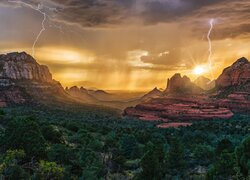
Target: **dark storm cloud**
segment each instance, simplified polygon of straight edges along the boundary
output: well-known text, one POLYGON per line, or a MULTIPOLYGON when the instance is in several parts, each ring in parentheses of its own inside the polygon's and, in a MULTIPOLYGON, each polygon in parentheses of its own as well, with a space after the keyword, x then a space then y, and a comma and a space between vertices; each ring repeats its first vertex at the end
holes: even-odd
POLYGON ((58 19, 59 21, 63 21, 67 23, 73 23, 78 24, 83 27, 107 26, 110 25, 115 24, 119 24, 128 17, 134 2, 136 1, 132 0, 83 0, 85 1, 79 0, 70 0, 66 1, 52 0, 54 2, 60 5, 64 8, 59 9, 58 15, 58 19))
MULTIPOLYGON (((204 18, 214 17, 223 18, 230 18, 235 24, 238 21, 248 20, 250 15, 250 0, 244 0, 240 1, 236 0, 42 0, 23 0, 23 2, 29 3, 35 6, 42 2, 45 5, 52 7, 56 7, 58 11, 54 15, 55 20, 69 24, 76 24, 82 27, 108 27, 111 25, 119 25, 131 19, 136 19, 146 23, 147 24, 154 24, 168 22, 166 23, 180 22, 187 22, 196 25, 196 21, 204 21, 204 18)), ((18 5, 19 4, 9 3, 7 0, 1 3, 12 6, 18 5)), ((250 22, 246 22, 247 25, 250 22)))
POLYGON ((215 18, 215 24, 214 22, 215 27, 213 33, 213 39, 236 38, 234 37, 249 35, 250 31, 250 0, 242 0, 240 1, 231 1, 227 3, 220 3, 209 7, 205 7, 196 11, 195 13, 191 13, 186 19, 182 18, 182 21, 185 21, 184 26, 191 26, 193 30, 194 34, 201 36, 201 32, 205 32, 208 27, 209 23, 209 18, 215 18))
POLYGON ((230 2, 234 0, 193 0, 83 0, 67 0, 63 1, 55 0, 50 1, 56 3, 62 7, 59 11, 58 18, 62 21, 79 24, 84 27, 106 26, 115 24, 119 24, 125 21, 130 18, 134 18, 139 19, 144 22, 150 24, 154 24, 162 22, 174 22, 178 18, 184 17, 189 15, 193 12, 207 6, 211 6, 217 4, 230 2))
POLYGON ((181 17, 186 16, 195 11, 203 7, 208 6, 219 3, 228 2, 231 0, 198 0, 200 1, 194 0, 155 0, 157 1, 153 1, 147 2, 145 4, 145 8, 141 15, 144 17, 146 23, 155 24, 155 23, 164 22, 172 22, 181 17))
POLYGON ((250 0, 244 0, 240 1, 236 0, 83 0, 66 0, 64 1, 54 0, 49 1, 56 4, 60 7, 56 17, 58 21, 62 21, 66 23, 71 23, 79 25, 82 27, 108 27, 122 24, 131 19, 137 19, 146 24, 169 23, 174 23, 177 21, 181 24, 186 23, 188 28, 192 29, 198 37, 208 29, 207 28, 209 18, 215 18, 219 20, 217 27, 217 33, 214 33, 214 38, 221 39, 229 36, 233 38, 240 35, 248 34, 250 23, 247 19, 250 19, 250 0))

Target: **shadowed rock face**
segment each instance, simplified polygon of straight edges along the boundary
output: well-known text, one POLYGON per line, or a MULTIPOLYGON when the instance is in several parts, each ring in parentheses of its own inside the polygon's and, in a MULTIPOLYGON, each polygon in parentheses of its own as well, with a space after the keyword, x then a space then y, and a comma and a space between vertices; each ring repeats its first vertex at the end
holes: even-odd
POLYGON ((216 87, 220 89, 226 88, 232 86, 236 86, 243 85, 248 82, 250 81, 250 63, 245 57, 239 59, 229 67, 223 70, 222 74, 220 75, 216 81, 216 87))
POLYGON ((191 82, 191 81, 187 76, 183 76, 182 78, 181 74, 177 73, 169 79, 168 80, 167 85, 167 89, 166 87, 165 93, 176 94, 198 94, 202 92, 203 92, 203 90, 195 84, 191 82))

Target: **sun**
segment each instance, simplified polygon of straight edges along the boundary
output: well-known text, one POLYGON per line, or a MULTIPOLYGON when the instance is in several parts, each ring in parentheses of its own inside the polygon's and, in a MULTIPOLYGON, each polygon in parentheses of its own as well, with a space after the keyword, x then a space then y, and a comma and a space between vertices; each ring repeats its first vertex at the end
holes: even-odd
POLYGON ((201 75, 205 73, 206 71, 205 67, 203 66, 197 66, 193 69, 193 73, 196 75, 201 75))

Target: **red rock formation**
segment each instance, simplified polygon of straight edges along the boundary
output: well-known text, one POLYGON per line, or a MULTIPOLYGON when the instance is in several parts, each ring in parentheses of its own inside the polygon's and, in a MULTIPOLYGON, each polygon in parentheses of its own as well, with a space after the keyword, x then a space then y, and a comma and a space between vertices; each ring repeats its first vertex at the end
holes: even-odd
POLYGON ((176 94, 199 94, 204 91, 199 87, 193 83, 191 81, 187 76, 183 76, 182 78, 181 74, 177 73, 174 75, 169 79, 168 80, 167 85, 167 89, 166 87, 165 93, 176 94))
POLYGON ((216 100, 218 105, 221 107, 225 107, 230 109, 234 112, 237 112, 250 113, 250 92, 234 92, 230 94, 225 98, 219 99, 216 100))
POLYGON ((245 58, 240 58, 234 63, 230 66, 224 69, 222 73, 216 81, 216 87, 218 90, 216 98, 218 105, 224 107, 230 108, 232 111, 237 112, 243 112, 250 113, 250 62, 245 58))
POLYGON ((238 59, 234 64, 233 62, 232 66, 225 68, 222 73, 218 78, 216 81, 216 87, 221 89, 226 88, 230 86, 239 86, 244 84, 250 81, 250 63, 245 57, 238 59))
POLYGON ((173 121, 181 121, 199 120, 220 119, 226 119, 232 117, 233 113, 229 109, 222 107, 218 107, 218 105, 205 97, 200 97, 196 96, 192 97, 184 97, 177 96, 173 97, 168 97, 153 99, 150 102, 142 103, 133 108, 133 107, 124 110, 124 115, 136 117, 143 120, 152 120, 173 121))

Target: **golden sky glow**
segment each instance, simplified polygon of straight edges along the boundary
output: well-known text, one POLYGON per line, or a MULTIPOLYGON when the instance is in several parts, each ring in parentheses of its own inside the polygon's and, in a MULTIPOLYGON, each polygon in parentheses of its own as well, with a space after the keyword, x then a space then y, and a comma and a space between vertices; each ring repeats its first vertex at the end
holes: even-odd
MULTIPOLYGON (((53 77, 65 86, 77 85, 87 87, 94 87, 109 90, 130 90, 145 91, 156 87, 165 88, 167 79, 177 72, 187 75, 193 80, 202 75, 211 79, 217 77, 222 71, 226 67, 242 56, 250 59, 250 25, 248 21, 250 14, 250 2, 246 0, 241 1, 229 0, 196 1, 192 0, 171 0, 167 1, 161 0, 130 0, 126 1, 120 0, 96 0, 95 7, 87 1, 73 0, 64 1, 54 0, 43 0, 44 5, 58 8, 57 12, 43 7, 44 11, 50 16, 45 23, 45 28, 35 47, 35 57, 39 63, 47 65, 53 73, 53 77), (209 22, 211 18, 215 19, 214 27, 211 33, 212 47, 212 69, 209 68, 207 34, 210 27, 209 22)), ((32 45, 40 30, 43 17, 37 12, 24 5, 12 4, 5 2, 0 2, 0 51, 4 53, 12 51, 25 51, 32 54, 32 45)), ((26 0, 26 2, 34 6, 42 2, 38 0, 26 0)))

